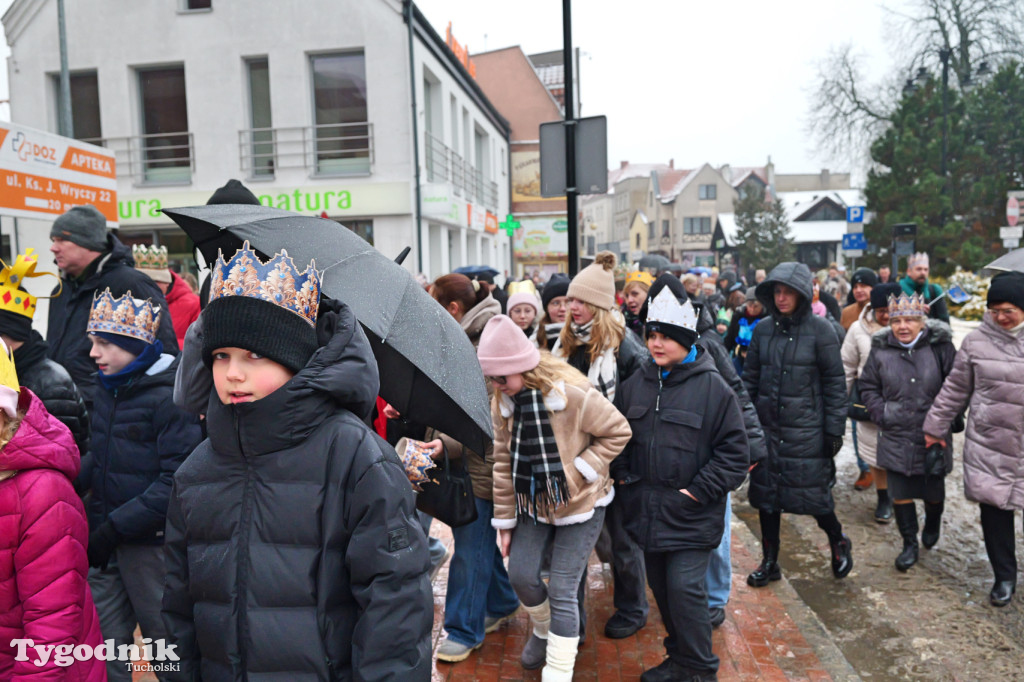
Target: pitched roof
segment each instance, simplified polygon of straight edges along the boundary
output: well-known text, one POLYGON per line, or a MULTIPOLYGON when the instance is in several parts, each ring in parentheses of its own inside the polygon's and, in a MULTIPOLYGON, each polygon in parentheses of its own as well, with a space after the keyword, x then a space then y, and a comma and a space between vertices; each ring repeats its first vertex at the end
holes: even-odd
POLYGON ((636 164, 629 163, 624 167, 616 168, 609 171, 608 178, 608 184, 609 192, 613 192, 614 186, 618 183, 628 179, 640 177, 649 177, 652 172, 667 171, 672 169, 668 165, 664 164, 636 164))
MULTIPOLYGON (((845 208, 849 206, 864 205, 864 199, 862 191, 858 189, 844 190, 785 192, 778 193, 778 199, 785 209, 794 243, 840 242, 847 231, 847 223, 843 220, 815 221, 802 221, 798 219, 823 201, 830 200, 845 208)), ((735 246, 738 229, 734 213, 719 213, 718 218, 727 246, 735 246)))

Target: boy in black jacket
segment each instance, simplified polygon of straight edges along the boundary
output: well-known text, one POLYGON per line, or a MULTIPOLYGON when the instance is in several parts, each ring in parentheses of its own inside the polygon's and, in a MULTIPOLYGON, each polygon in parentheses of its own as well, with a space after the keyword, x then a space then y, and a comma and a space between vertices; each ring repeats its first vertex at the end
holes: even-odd
MULTIPOLYGON (((134 643, 134 632, 137 622, 144 637, 158 640, 166 637, 159 606, 164 580, 163 548, 166 514, 173 474, 201 439, 198 420, 175 407, 171 401, 178 358, 162 353, 162 342, 156 338, 162 311, 150 301, 131 298, 131 292, 115 300, 109 289, 95 296, 86 329, 92 346, 90 355, 99 369, 92 413, 92 434, 89 456, 84 459, 80 482, 84 490, 92 490, 87 507, 90 529, 88 548, 89 580, 103 636, 118 645, 134 643)), ((107 661, 108 679, 131 681, 132 673, 123 661, 107 661)))
POLYGON ((361 421, 373 408, 378 390, 377 367, 369 343, 348 307, 320 298, 320 278, 313 265, 301 273, 283 252, 264 265, 246 243, 227 263, 221 255, 212 271, 209 303, 202 314, 202 360, 212 373, 214 388, 207 413, 208 436, 176 474, 168 515, 164 617, 182 662, 169 679, 193 680, 276 679, 428 680, 431 672, 430 639, 433 611, 426 540, 416 518, 412 489, 394 451, 361 421))
POLYGON ((665 641, 668 658, 660 665, 643 673, 644 682, 681 679, 717 680, 718 658, 712 653, 711 628, 705 580, 709 558, 723 536, 726 495, 745 478, 749 456, 747 436, 736 395, 720 375, 707 351, 697 345, 697 314, 687 298, 682 305, 667 287, 650 301, 645 329, 653 363, 624 382, 614 401, 629 420, 634 436, 627 447, 611 466, 625 507, 636 511, 627 520, 627 530, 644 550, 648 581, 669 634, 665 641))

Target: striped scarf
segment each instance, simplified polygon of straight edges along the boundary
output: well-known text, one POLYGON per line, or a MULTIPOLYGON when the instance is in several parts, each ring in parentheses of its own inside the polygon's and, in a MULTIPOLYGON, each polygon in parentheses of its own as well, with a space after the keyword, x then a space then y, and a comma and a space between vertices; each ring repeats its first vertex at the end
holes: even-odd
POLYGON ((570 495, 558 448, 541 391, 525 389, 514 396, 514 409, 510 448, 517 514, 520 519, 532 518, 536 522, 540 515, 552 522, 555 510, 568 504, 570 495))

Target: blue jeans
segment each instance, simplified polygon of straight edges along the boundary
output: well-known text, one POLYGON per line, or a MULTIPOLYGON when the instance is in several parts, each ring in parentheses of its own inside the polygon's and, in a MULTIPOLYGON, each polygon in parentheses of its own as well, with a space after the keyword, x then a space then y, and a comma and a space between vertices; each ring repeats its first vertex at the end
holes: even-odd
POLYGON ((706 577, 706 584, 709 608, 724 608, 728 602, 731 588, 731 500, 731 493, 727 495, 725 511, 725 526, 722 539, 718 546, 710 555, 706 577))
POLYGON ((477 498, 478 519, 472 523, 452 530, 454 541, 454 552, 449 566, 444 618, 444 626, 450 639, 465 646, 475 646, 483 641, 485 633, 485 619, 487 615, 504 616, 519 608, 519 601, 510 583, 497 543, 496 530, 490 525, 493 514, 493 502, 477 498))
POLYGON ((870 466, 859 456, 859 448, 857 434, 857 422, 851 419, 852 429, 852 438, 854 447, 857 466, 859 471, 863 473, 870 471, 870 466))

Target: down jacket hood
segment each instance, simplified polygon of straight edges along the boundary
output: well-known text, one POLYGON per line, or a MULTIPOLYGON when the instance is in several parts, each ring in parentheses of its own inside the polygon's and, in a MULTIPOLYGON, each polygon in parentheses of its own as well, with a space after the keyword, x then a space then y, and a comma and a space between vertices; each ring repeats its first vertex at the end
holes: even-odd
POLYGON ((795 315, 803 314, 804 309, 808 307, 813 298, 813 276, 807 266, 802 263, 792 262, 784 262, 773 268, 766 279, 756 287, 755 293, 757 298, 772 317, 778 317, 780 314, 774 303, 773 286, 776 283, 784 284, 794 289, 803 297, 795 312, 795 315))
POLYGON ((0 471, 23 471, 37 469, 51 469, 61 473, 73 481, 80 471, 81 461, 78 449, 67 427, 47 412, 41 400, 26 388, 22 386, 18 404, 19 410, 26 409, 26 414, 14 437, 0 451, 0 471))
POLYGON ((257 454, 272 452, 300 443, 339 407, 348 410, 364 421, 372 412, 379 389, 378 368, 370 344, 350 308, 343 303, 331 301, 328 310, 321 306, 321 316, 328 315, 323 324, 318 320, 318 334, 329 339, 314 354, 305 367, 278 390, 258 401, 233 405, 223 405, 213 390, 210 395, 208 416, 211 442, 218 451, 257 454), (237 430, 231 425, 235 419, 244 427, 237 430))

